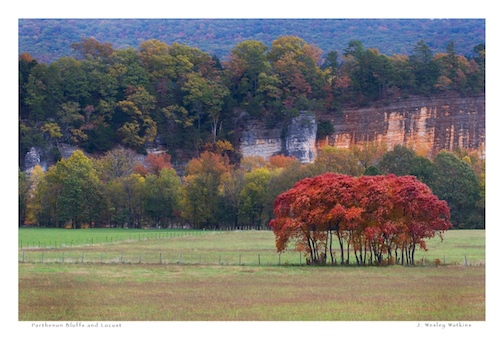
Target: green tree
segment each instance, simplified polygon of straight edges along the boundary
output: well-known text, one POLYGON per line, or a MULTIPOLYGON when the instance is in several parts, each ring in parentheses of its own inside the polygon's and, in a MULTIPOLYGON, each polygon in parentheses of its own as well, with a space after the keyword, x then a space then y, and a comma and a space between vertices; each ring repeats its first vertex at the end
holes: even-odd
POLYGON ((153 174, 148 174, 145 178, 144 208, 146 217, 151 218, 155 226, 165 228, 171 226, 172 222, 179 207, 179 198, 181 190, 181 185, 180 180, 175 171, 176 170, 163 168, 159 173, 159 175, 153 174))
POLYGON ((419 180, 429 186, 432 184, 434 177, 434 164, 428 159, 415 153, 412 149, 402 145, 396 145, 392 150, 384 154, 378 164, 378 171, 384 174, 393 174, 398 176, 411 175, 415 176, 419 180))
POLYGON ((135 173, 119 179, 125 194, 124 206, 124 211, 123 215, 127 221, 127 226, 130 228, 140 228, 143 226, 144 208, 144 194, 145 178, 138 174, 135 173))
POLYGON ((18 200, 19 206, 18 210, 19 218, 18 225, 20 226, 24 225, 26 220, 28 207, 30 199, 30 191, 31 185, 30 179, 28 173, 25 172, 18 169, 18 200))
POLYGON ((27 85, 32 69, 39 63, 28 53, 23 53, 19 55, 19 62, 18 60, 19 68, 19 82, 18 86, 19 90, 19 109, 20 115, 24 118, 28 117, 27 111, 28 109, 26 101, 27 95, 28 97, 27 85))
POLYGON ((85 72, 82 67, 82 62, 70 57, 63 57, 50 64, 59 72, 61 80, 59 87, 65 98, 65 101, 70 102, 75 102, 82 106, 90 103, 90 86, 85 72))
POLYGON ((480 188, 477 176, 469 164, 459 159, 452 153, 446 151, 442 151, 434 158, 434 165, 433 182, 431 186, 433 193, 441 199, 446 201, 450 207, 452 219, 452 224, 457 228, 479 228, 484 227, 484 215, 481 215, 481 211, 476 205, 480 198, 480 188))
POLYGON ((362 43, 359 41, 351 41, 345 51, 344 58, 345 58, 344 71, 352 80, 352 88, 358 101, 362 104, 366 104, 370 101, 374 101, 387 95, 392 83, 393 70, 393 66, 389 58, 381 53, 376 49, 368 49, 364 50, 362 43))
POLYGON ((118 101, 118 106, 123 112, 129 116, 129 121, 124 123, 122 127, 119 130, 123 143, 134 148, 138 148, 147 144, 150 144, 154 141, 157 134, 157 125, 151 116, 151 112, 155 107, 156 99, 143 87, 141 86, 137 88, 130 88, 126 100, 118 101))
POLYGON ((90 225, 98 219, 100 209, 104 201, 101 191, 101 184, 93 167, 91 160, 86 157, 82 151, 76 151, 67 159, 63 159, 58 162, 55 167, 54 174, 55 183, 61 188, 57 198, 59 221, 63 223, 69 221, 72 228, 81 228, 85 222, 90 225))
POLYGON ((399 176, 407 175, 411 174, 411 169, 413 160, 416 156, 415 152, 411 149, 405 146, 401 145, 395 145, 392 151, 388 151, 381 159, 378 164, 378 168, 381 173, 386 174, 393 174, 399 176))
POLYGON ((182 89, 187 93, 184 98, 184 102, 187 108, 197 115, 198 123, 198 133, 200 133, 202 118, 206 116, 210 119, 212 137, 214 144, 217 140, 217 133, 221 123, 221 114, 224 103, 224 99, 229 95, 229 91, 222 83, 204 78, 201 74, 192 73, 187 75, 187 80, 182 89))
POLYGON ((259 168, 246 173, 245 172, 244 181, 244 185, 239 195, 240 202, 239 207, 239 216, 240 224, 255 227, 263 227, 269 220, 264 215, 267 202, 268 185, 272 176, 272 172, 267 168, 259 168))
POLYGON ((220 194, 222 197, 222 207, 220 210, 220 219, 229 223, 233 228, 237 228, 239 224, 239 220, 238 219, 241 200, 240 199, 240 194, 243 188, 245 181, 245 170, 238 168, 224 173, 221 178, 221 190, 220 194))
POLYGON ((239 43, 232 49, 229 61, 225 64, 230 76, 232 95, 240 102, 246 101, 249 102, 256 94, 259 87, 259 75, 264 74, 269 75, 271 72, 271 67, 267 59, 266 53, 269 49, 264 43, 257 41, 247 40, 239 43))
POLYGON ((39 165, 36 165, 31 172, 30 179, 31 185, 33 188, 33 194, 28 207, 28 214, 33 217, 32 223, 39 226, 59 227, 57 198, 60 191, 60 186, 55 178, 55 166, 51 166, 45 173, 39 165))
POLYGON ((432 51, 423 39, 416 43, 413 49, 413 54, 409 56, 410 65, 415 79, 415 91, 424 94, 432 94, 435 85, 439 77, 439 68, 434 60, 432 51))

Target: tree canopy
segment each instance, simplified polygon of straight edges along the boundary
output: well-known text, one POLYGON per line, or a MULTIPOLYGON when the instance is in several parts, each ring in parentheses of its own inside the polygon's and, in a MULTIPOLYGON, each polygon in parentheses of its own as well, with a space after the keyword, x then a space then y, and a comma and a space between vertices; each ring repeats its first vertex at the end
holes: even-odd
POLYGON ((415 264, 415 252, 416 248, 427 250, 425 241, 451 228, 449 207, 446 202, 438 199, 427 186, 412 176, 362 176, 358 178, 340 174, 329 173, 302 180, 292 188, 277 197, 274 207, 275 218, 270 223, 276 238, 276 245, 279 252, 284 251, 291 240, 295 242, 296 250, 303 251, 309 264, 326 264, 329 258, 332 264, 336 263, 333 239, 338 239, 341 264, 349 262, 350 251, 354 252, 356 263, 361 264, 385 264, 390 263, 415 264), (347 245, 346 252, 343 244, 347 245))

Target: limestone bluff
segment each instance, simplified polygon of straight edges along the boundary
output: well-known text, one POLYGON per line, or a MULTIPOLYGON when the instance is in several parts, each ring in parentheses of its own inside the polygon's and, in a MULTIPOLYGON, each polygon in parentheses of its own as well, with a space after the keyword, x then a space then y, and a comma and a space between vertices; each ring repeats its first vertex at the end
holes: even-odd
POLYGON ((293 118, 287 126, 279 126, 268 129, 258 122, 252 121, 247 123, 240 139, 240 149, 243 156, 260 156, 266 158, 276 154, 294 155, 303 163, 313 162, 316 157, 317 149, 326 145, 347 148, 351 145, 359 145, 369 141, 385 142, 389 150, 398 144, 409 146, 416 150, 422 150, 427 153, 433 155, 443 149, 452 150, 456 148, 479 149, 485 150, 485 95, 468 97, 449 96, 437 97, 412 97, 370 107, 343 110, 337 114, 319 114, 311 112, 301 112, 299 116, 293 118), (329 121, 333 124, 334 133, 322 139, 316 139, 317 125, 321 121, 329 121))
MULTIPOLYGON (((482 149, 482 156, 485 152, 485 95, 466 97, 455 96, 431 97, 413 97, 393 101, 385 104, 353 109, 346 109, 339 113, 318 113, 302 111, 298 116, 293 118, 286 124, 279 124, 269 129, 260 122, 247 117, 237 143, 237 148, 243 156, 259 156, 267 159, 276 154, 294 155, 301 163, 310 163, 315 160, 318 149, 326 145, 347 148, 351 145, 359 145, 369 141, 385 142, 389 150, 398 144, 405 145, 432 155, 444 149, 452 150, 458 147, 469 149, 482 149), (334 128, 334 132, 324 138, 317 140, 317 122, 330 121, 334 128)), ((40 149, 33 148, 25 155, 26 161, 25 170, 30 170, 36 165, 40 165, 45 169, 51 164, 41 159, 40 149)), ((76 147, 65 145, 59 145, 63 157, 69 157, 76 147)))

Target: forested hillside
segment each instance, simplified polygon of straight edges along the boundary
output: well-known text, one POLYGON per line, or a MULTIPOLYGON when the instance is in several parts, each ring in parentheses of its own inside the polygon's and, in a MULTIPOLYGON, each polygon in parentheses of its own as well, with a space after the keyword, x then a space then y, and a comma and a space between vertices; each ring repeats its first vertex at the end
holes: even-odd
MULTIPOLYGON (((445 93, 456 93, 460 95, 479 95, 485 92, 485 46, 483 42, 473 48, 474 58, 468 58, 459 54, 453 41, 447 45, 444 52, 435 54, 425 41, 419 39, 410 55, 385 55, 375 48, 367 48, 358 40, 350 41, 342 52, 330 51, 323 60, 321 49, 296 36, 280 36, 273 41, 271 48, 260 41, 248 40, 238 43, 229 53, 229 60, 223 61, 197 48, 175 43, 170 45, 155 39, 143 40, 138 50, 133 48, 114 49, 111 43, 89 38, 70 44, 74 56, 66 56, 48 64, 38 62, 28 51, 19 55, 20 167, 24 167, 24 155, 33 147, 41 148, 54 163, 60 158, 59 143, 75 145, 90 153, 101 154, 121 144, 143 154, 147 148, 163 146, 175 160, 185 162, 199 154, 206 144, 224 140, 236 147, 243 123, 254 119, 268 126, 280 126, 303 111, 339 113, 345 107, 361 107, 377 102, 387 103, 395 99, 418 95, 441 95, 445 93)), ((320 124, 321 137, 332 131, 320 124)))
POLYGON ((435 53, 443 52, 450 41, 454 42, 459 53, 465 56, 473 56, 473 47, 485 41, 485 19, 479 19, 289 19, 57 19, 19 19, 19 53, 28 52, 40 62, 50 62, 73 53, 69 45, 84 38, 94 37, 101 42, 110 42, 115 49, 130 47, 137 49, 144 40, 156 39, 171 45, 175 42, 195 47, 226 61, 232 48, 241 41, 248 40, 260 41, 270 47, 273 41, 279 36, 292 35, 298 36, 308 43, 318 46, 324 56, 331 51, 342 51, 351 40, 360 40, 365 47, 377 48, 380 52, 387 55, 400 54, 411 54, 416 42, 423 39, 435 53))
MULTIPOLYGON (((434 158, 427 158, 400 146, 389 152, 378 144, 371 143, 365 148, 324 148, 313 164, 303 165, 291 157, 275 156, 268 161, 243 156, 235 149, 241 125, 252 119, 268 126, 279 126, 306 110, 319 114, 327 112, 338 114, 345 107, 358 107, 421 95, 482 95, 485 91, 485 42, 474 45, 472 57, 460 54, 454 42, 447 43, 444 52, 435 53, 423 39, 413 45, 412 53, 388 56, 358 40, 349 41, 342 51, 330 51, 323 60, 321 49, 297 36, 288 35, 275 38, 269 48, 264 42, 253 40, 241 41, 232 48, 226 61, 195 47, 151 39, 143 40, 138 48, 115 48, 111 43, 85 38, 71 44, 72 56, 62 57, 51 63, 40 62, 27 51, 19 55, 20 164, 19 181, 20 224, 63 227, 108 226, 146 227, 182 224, 197 227, 265 227, 271 218, 274 199, 300 179, 330 171, 357 176, 381 174, 414 175, 429 186, 438 197, 449 203, 453 226, 461 228, 484 227, 485 167, 481 152, 458 149, 455 153, 441 152, 434 158), (39 148, 53 163, 45 173, 37 166, 30 174, 22 171, 24 156, 32 147, 39 148), (61 144, 73 144, 83 149, 65 160, 60 153, 61 144), (134 153, 145 153, 153 147, 164 148, 160 154, 149 154, 144 162, 137 162, 134 153), (173 170, 173 163, 185 163, 183 172, 173 170)), ((331 129, 320 123, 321 136, 331 133, 331 129)))

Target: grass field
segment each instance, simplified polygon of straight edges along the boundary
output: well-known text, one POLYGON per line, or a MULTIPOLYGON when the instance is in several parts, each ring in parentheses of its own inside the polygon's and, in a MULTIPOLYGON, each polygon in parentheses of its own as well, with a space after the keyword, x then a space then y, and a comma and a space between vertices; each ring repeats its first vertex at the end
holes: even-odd
MULTIPOLYGON (((428 252, 418 252, 418 260, 425 256, 425 266, 358 267, 354 266, 318 267, 300 266, 299 253, 291 251, 281 255, 280 263, 274 248, 274 235, 270 232, 205 232, 147 239, 140 241, 126 238, 122 241, 54 249, 33 247, 19 250, 20 260, 24 253, 25 262, 19 262, 19 321, 55 320, 110 321, 389 321, 447 320, 480 321, 485 319, 485 232, 480 230, 447 231, 444 241, 430 240, 428 252), (446 261, 446 266, 437 267, 432 264, 436 258, 446 261), (463 266, 466 258, 469 266, 463 266)), ((36 229, 20 229, 20 238, 29 239, 29 233, 37 233, 36 229)), ((47 235, 51 238, 55 235, 46 230, 47 235)), ((77 231, 74 235, 87 231, 77 231)))

